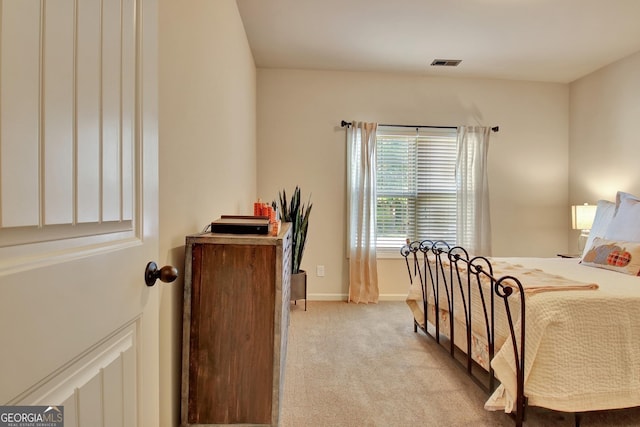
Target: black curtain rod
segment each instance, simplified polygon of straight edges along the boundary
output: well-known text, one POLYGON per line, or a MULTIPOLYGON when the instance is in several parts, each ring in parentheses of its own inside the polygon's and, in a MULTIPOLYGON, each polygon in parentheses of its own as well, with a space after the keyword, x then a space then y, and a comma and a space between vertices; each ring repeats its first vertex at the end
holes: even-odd
MULTIPOLYGON (((401 127, 412 128, 427 128, 450 129, 457 129, 457 126, 443 126, 421 125, 408 125, 386 124, 379 124, 379 126, 401 127)), ((342 119, 341 123, 341 127, 349 127, 353 124, 342 119)), ((494 132, 499 132, 499 126, 495 126, 490 129, 494 132)))

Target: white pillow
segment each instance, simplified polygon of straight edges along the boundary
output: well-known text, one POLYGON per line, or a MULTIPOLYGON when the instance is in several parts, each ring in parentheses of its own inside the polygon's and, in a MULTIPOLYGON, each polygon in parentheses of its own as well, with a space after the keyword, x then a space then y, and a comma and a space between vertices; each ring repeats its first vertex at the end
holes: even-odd
POLYGON ((615 215, 605 233, 605 238, 611 240, 618 240, 630 242, 640 242, 640 200, 628 197, 622 198, 618 207, 615 215))
POLYGON ((598 237, 603 238, 615 213, 616 205, 615 203, 605 200, 599 200, 597 203, 597 207, 592 227, 586 242, 582 256, 583 258, 591 247, 594 239, 598 237))
POLYGON ((616 195, 616 204, 614 216, 616 214, 623 199, 631 199, 636 201, 640 201, 640 198, 630 193, 619 191, 618 191, 616 195))

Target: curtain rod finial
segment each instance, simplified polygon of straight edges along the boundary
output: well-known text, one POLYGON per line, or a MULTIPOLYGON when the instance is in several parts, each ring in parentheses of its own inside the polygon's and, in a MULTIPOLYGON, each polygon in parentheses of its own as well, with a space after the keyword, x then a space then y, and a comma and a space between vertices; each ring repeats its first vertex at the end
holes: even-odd
POLYGON ((348 122, 344 120, 342 120, 341 123, 341 127, 350 127, 352 123, 350 122, 348 122))
POLYGON ((494 132, 498 132, 499 130, 499 126, 495 126, 490 129, 494 132))

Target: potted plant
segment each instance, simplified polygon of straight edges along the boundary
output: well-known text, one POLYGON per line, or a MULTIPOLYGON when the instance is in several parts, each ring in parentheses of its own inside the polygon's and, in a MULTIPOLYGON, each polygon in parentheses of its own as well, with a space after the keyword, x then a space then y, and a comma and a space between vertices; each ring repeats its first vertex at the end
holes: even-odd
POLYGON ((312 207, 310 198, 306 205, 301 203, 301 194, 300 189, 297 185, 290 200, 287 200, 286 190, 279 193, 280 211, 282 222, 291 222, 292 232, 291 293, 291 300, 305 299, 305 311, 306 309, 306 271, 300 269, 301 262, 305 247, 309 222, 309 218, 312 207))

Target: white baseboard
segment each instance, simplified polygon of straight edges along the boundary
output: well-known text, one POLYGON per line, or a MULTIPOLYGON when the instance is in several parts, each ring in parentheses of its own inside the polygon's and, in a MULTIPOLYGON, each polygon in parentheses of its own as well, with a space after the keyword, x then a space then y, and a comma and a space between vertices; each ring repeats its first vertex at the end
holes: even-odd
POLYGON ((382 294, 378 297, 380 301, 406 301, 407 295, 408 294, 382 294))
MULTIPOLYGON (((314 294, 308 294, 308 301, 348 301, 348 294, 339 294, 319 293, 314 294)), ((379 301, 405 301, 407 294, 379 294, 379 301)))

